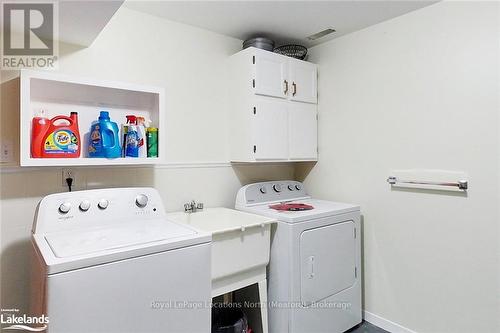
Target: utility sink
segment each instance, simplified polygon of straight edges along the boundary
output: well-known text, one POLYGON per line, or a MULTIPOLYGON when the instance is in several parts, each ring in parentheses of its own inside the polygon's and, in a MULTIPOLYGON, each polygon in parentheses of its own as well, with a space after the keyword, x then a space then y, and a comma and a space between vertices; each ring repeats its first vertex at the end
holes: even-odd
POLYGON ((269 262, 271 225, 277 221, 274 219, 225 208, 209 208, 202 211, 191 213, 178 212, 168 214, 168 218, 175 222, 187 224, 195 228, 212 234, 212 261, 211 265, 212 287, 212 295, 217 296, 259 281, 266 278, 266 267, 269 262))

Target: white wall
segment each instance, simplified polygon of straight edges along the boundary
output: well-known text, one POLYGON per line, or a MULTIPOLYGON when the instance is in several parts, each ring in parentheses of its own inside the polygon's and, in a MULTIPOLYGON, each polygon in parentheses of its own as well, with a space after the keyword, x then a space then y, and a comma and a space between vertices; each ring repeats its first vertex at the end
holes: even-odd
MULTIPOLYGON (((160 190, 168 211, 181 210, 184 202, 193 199, 204 202, 207 207, 219 206, 232 207, 236 192, 242 184, 262 180, 293 178, 293 166, 281 165, 232 167, 227 163, 228 159, 226 110, 224 106, 227 85, 224 62, 228 56, 241 48, 241 41, 192 27, 172 22, 122 7, 90 48, 82 49, 68 45, 61 45, 60 72, 85 77, 161 86, 166 88, 166 123, 159 126, 168 138, 162 147, 168 156, 168 162, 185 163, 181 167, 163 166, 155 168, 76 168, 76 189, 129 186, 153 186, 160 190)), ((1 308, 19 308, 22 312, 27 310, 29 295, 29 239, 34 210, 43 195, 67 190, 61 185, 61 168, 31 169, 18 169, 14 168, 0 173, 1 308)), ((16 99, 11 90, 5 89, 2 96, 2 112, 0 112, 1 138, 15 140, 19 126, 18 109, 11 101, 16 99)), ((12 77, 17 73, 2 72, 2 81, 12 77)))
POLYGON ((313 195, 335 200, 360 203, 364 219, 364 304, 365 310, 418 332, 499 332, 499 210, 499 55, 499 5, 495 2, 442 2, 323 44, 310 50, 310 60, 319 63, 319 162, 311 171, 310 166, 302 167, 300 171, 313 195), (465 171, 470 175, 470 189, 467 196, 411 190, 391 190, 386 181, 391 169, 423 168, 465 171))

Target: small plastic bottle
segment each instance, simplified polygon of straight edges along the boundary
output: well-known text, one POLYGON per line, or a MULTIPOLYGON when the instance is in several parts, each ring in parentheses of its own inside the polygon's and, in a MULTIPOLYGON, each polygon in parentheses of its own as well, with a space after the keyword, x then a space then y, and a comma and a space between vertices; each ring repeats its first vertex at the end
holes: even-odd
POLYGON ((158 157, 158 128, 153 127, 149 127, 148 126, 146 135, 147 137, 147 157, 158 157))

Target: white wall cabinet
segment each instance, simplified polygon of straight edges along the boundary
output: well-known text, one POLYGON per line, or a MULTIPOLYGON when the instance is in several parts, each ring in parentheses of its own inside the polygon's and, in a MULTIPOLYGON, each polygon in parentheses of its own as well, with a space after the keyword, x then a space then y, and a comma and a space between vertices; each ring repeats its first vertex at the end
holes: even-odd
POLYGON ((229 68, 231 72, 229 85, 230 117, 229 143, 231 147, 230 158, 232 162, 310 161, 317 161, 317 65, 255 48, 248 48, 230 57, 229 68))

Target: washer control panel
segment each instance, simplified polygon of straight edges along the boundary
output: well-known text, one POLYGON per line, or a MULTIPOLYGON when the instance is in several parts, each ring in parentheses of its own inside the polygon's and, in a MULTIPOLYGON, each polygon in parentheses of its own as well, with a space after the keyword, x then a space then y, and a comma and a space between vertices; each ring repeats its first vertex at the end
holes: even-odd
POLYGON ((38 206, 33 227, 33 233, 65 231, 70 229, 104 226, 108 224, 124 223, 136 220, 164 217, 165 213, 162 201, 158 192, 152 188, 117 188, 115 189, 108 189, 68 192, 49 195, 42 199, 38 206))
POLYGON ((269 182, 265 182, 250 184, 245 186, 240 189, 237 195, 236 204, 241 205, 255 204, 268 202, 291 201, 299 199, 309 198, 304 188, 302 183, 295 181, 273 181, 269 182))

